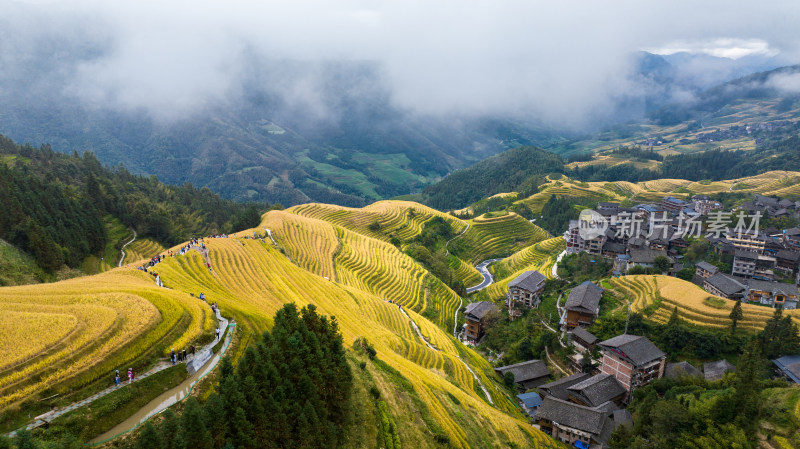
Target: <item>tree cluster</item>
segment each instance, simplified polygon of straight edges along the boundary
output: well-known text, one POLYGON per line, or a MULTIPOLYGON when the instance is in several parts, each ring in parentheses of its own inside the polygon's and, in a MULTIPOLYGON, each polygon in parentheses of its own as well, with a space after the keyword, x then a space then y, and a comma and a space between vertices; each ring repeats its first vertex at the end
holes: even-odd
POLYGON ((108 242, 103 218, 110 216, 118 219, 127 226, 136 230, 143 237, 149 237, 167 246, 174 245, 191 237, 232 231, 257 226, 267 205, 239 204, 224 200, 206 188, 197 189, 190 184, 170 186, 161 183, 154 177, 135 176, 121 166, 114 169, 102 166, 92 153, 66 155, 54 152, 47 144, 38 149, 27 145, 18 145, 4 136, 0 136, 0 227, 0 238, 8 241, 34 256, 38 264, 47 271, 54 271, 64 264, 73 267, 79 266, 88 255, 100 255, 108 242))

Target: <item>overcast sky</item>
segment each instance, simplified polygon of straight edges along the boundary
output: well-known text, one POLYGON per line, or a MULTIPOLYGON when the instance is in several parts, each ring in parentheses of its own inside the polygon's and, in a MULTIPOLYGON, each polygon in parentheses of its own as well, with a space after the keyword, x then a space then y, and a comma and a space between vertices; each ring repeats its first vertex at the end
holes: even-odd
MULTIPOLYGON (((0 65, 6 76, 19 68, 30 55, 45 48, 58 50, 52 57, 57 61, 83 56, 63 70, 64 90, 81 100, 118 108, 144 108, 156 112, 184 113, 201 104, 235 94, 241 87, 241 79, 253 54, 272 59, 376 61, 381 67, 396 105, 423 113, 488 113, 527 111, 557 120, 576 121, 601 111, 616 99, 643 87, 630 82, 631 54, 641 49, 663 54, 685 51, 735 59, 754 54, 781 58, 788 63, 800 63, 800 3, 796 0, 746 1, 559 1, 381 0, 357 1, 315 0, 136 1, 124 2, 102 0, 9 2, 0 0, 0 65)), ((314 86, 304 85, 295 91, 314 92, 314 86)))

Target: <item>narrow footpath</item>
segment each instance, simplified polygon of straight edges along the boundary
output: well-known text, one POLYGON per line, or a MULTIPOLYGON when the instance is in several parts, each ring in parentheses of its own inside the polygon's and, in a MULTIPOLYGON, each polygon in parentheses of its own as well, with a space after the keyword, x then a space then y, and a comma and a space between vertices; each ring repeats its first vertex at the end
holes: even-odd
MULTIPOLYGON (((476 374, 466 362, 459 356, 458 357, 459 360, 472 375, 474 379, 478 384, 482 390, 489 403, 494 406, 493 400, 489 392, 476 374)), ((431 345, 423 336, 419 328, 415 322, 406 312, 401 306, 400 311, 411 321, 412 325, 420 339, 431 349, 435 351, 440 351, 439 349, 431 345)))
POLYGON ((125 251, 124 250, 127 246, 135 241, 137 237, 137 234, 135 229, 133 229, 133 238, 122 246, 120 250, 121 252, 121 256, 118 265, 118 267, 122 267, 123 262, 126 255, 125 251))
POLYGON ((551 272, 553 280, 554 279, 560 279, 557 273, 558 264, 566 254, 566 250, 563 250, 557 257, 556 261, 553 266, 551 272))
POLYGON ((449 255, 449 251, 448 247, 449 243, 458 238, 462 236, 466 233, 470 226, 469 222, 467 225, 465 229, 457 235, 446 242, 445 246, 446 252, 445 256, 449 255))
MULTIPOLYGON (((34 418, 34 421, 25 426, 28 431, 47 424, 60 417, 79 408, 89 404, 113 392, 126 387, 132 383, 129 381, 123 381, 119 386, 114 385, 103 390, 87 398, 69 405, 63 408, 56 409, 38 416, 34 418)), ((179 363, 186 363, 188 371, 190 375, 194 374, 212 358, 212 347, 217 344, 218 340, 215 340, 199 350, 195 355, 187 355, 187 360, 179 363)), ((148 371, 142 374, 137 374, 134 378, 134 382, 138 382, 150 376, 166 369, 173 365, 166 361, 161 361, 148 371)), ((229 325, 229 321, 220 315, 218 310, 216 315, 219 323, 221 338, 225 338, 226 330, 234 325, 229 325)), ((230 333, 228 333, 226 342, 220 354, 227 350, 227 343, 230 339, 230 333)), ((16 431, 9 433, 8 436, 14 436, 16 431)), ((127 375, 123 371, 121 375, 127 375)))

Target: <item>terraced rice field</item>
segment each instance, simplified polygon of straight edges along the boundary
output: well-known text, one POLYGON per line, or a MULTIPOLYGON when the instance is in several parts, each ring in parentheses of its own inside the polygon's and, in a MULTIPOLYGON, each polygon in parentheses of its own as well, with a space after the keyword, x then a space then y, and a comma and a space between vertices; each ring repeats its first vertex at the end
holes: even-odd
POLYGON ((490 299, 498 299, 504 297, 508 289, 508 283, 525 271, 532 270, 537 270, 548 278, 552 278, 552 267, 559 253, 565 249, 565 243, 563 237, 555 237, 538 243, 522 250, 507 258, 495 263, 491 267, 494 273, 498 275, 494 283, 484 290, 490 299))
POLYGON ((134 267, 136 262, 144 260, 148 260, 156 255, 164 253, 165 249, 161 244, 150 239, 144 238, 137 238, 134 242, 127 246, 126 246, 124 250, 126 254, 125 259, 123 264, 129 264, 134 267))
MULTIPOLYGON (((419 326, 423 335, 438 351, 429 348, 421 342, 396 304, 390 304, 380 294, 393 294, 394 289, 411 289, 417 282, 406 276, 404 282, 385 280, 379 275, 372 281, 361 279, 344 280, 349 276, 367 276, 376 262, 384 265, 379 269, 390 270, 389 265, 403 263, 394 246, 336 227, 337 236, 342 241, 335 264, 339 282, 329 281, 295 264, 270 242, 248 239, 210 239, 206 241, 210 249, 213 272, 202 266, 194 256, 170 258, 158 265, 167 285, 181 291, 204 292, 210 301, 218 301, 222 310, 246 325, 269 324, 270 318, 284 303, 294 302, 301 306, 314 303, 322 314, 335 316, 347 344, 365 335, 375 347, 379 357, 407 378, 426 405, 430 414, 456 447, 470 447, 470 435, 477 433, 488 439, 504 438, 524 447, 552 444, 551 440, 527 424, 508 401, 501 401, 502 393, 486 379, 496 402, 504 402, 500 410, 490 406, 475 393, 472 376, 457 358, 462 353, 478 373, 487 368, 476 353, 457 345, 449 333, 412 310, 406 311, 419 326), (457 421, 449 394, 458 399, 459 421, 468 420, 468 430, 457 421)), ((264 217, 263 227, 269 224, 287 254, 298 254, 315 248, 306 243, 298 243, 297 248, 289 249, 291 239, 278 233, 293 229, 291 223, 281 225, 276 221, 292 217, 273 211, 264 217)), ((294 222, 309 225, 320 220, 306 219, 294 222)), ((391 410, 396 417, 405 416, 403 410, 391 410)), ((452 319, 452 308, 447 318, 452 319)))
POLYGON ((379 201, 360 209, 324 204, 312 203, 291 207, 287 212, 312 218, 316 218, 379 240, 389 241, 392 235, 403 241, 409 240, 421 232, 423 224, 435 216, 443 217, 452 227, 456 234, 466 227, 466 223, 450 215, 417 203, 404 201, 379 201), (377 230, 371 230, 371 226, 377 230))
MULTIPOLYGON (((662 323, 667 322, 676 306, 682 319, 697 325, 715 327, 728 327, 730 323, 729 315, 734 305, 734 301, 716 297, 693 284, 673 277, 640 275, 611 279, 611 284, 619 290, 633 297, 631 311, 643 313, 651 320, 662 323), (722 301, 706 301, 707 298, 715 298, 722 301), (721 304, 721 307, 713 307, 715 303, 721 304)), ((755 331, 762 329, 765 323, 774 314, 772 308, 743 304, 744 318, 739 322, 738 327, 755 331)), ((798 316, 796 311, 785 311, 797 320, 798 316)))
POLYGON ((5 311, 0 326, 4 338, 0 348, 0 410, 16 402, 46 394, 62 393, 85 386, 100 378, 110 378, 114 369, 133 366, 147 358, 167 354, 170 346, 183 347, 205 332, 210 332, 213 324, 210 312, 204 304, 186 294, 157 288, 149 275, 133 269, 118 269, 98 275, 48 284, 0 288, 0 304, 5 311))
POLYGON ((487 259, 511 254, 520 249, 548 238, 549 233, 513 212, 509 212, 505 215, 491 218, 487 218, 483 215, 472 220, 470 228, 465 232, 463 236, 450 243, 451 253, 473 265, 487 259))
POLYGON ((450 255, 448 258, 449 267, 453 269, 457 280, 461 281, 464 286, 469 287, 479 284, 483 279, 482 275, 471 265, 454 256, 450 255))

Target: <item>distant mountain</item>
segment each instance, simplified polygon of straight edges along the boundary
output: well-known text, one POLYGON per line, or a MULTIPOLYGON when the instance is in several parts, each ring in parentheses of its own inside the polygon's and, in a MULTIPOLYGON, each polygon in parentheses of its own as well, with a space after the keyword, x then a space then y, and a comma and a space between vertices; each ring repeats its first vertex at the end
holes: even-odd
POLYGON ((270 201, 289 205, 312 201, 358 206, 376 200, 414 192, 455 170, 517 145, 548 144, 559 136, 554 131, 502 118, 435 118, 416 115, 393 106, 378 69, 368 62, 310 63, 254 60, 238 94, 206 104, 185 118, 154 118, 150 111, 114 109, 73 98, 59 73, 31 71, 31 78, 0 76, 0 132, 20 142, 49 143, 58 151, 92 150, 103 163, 114 165, 121 163, 138 174, 154 174, 165 183, 207 186, 224 197, 242 201, 270 201), (317 77, 306 92, 302 79, 292 86, 277 85, 274 80, 298 79, 310 73, 317 77))

